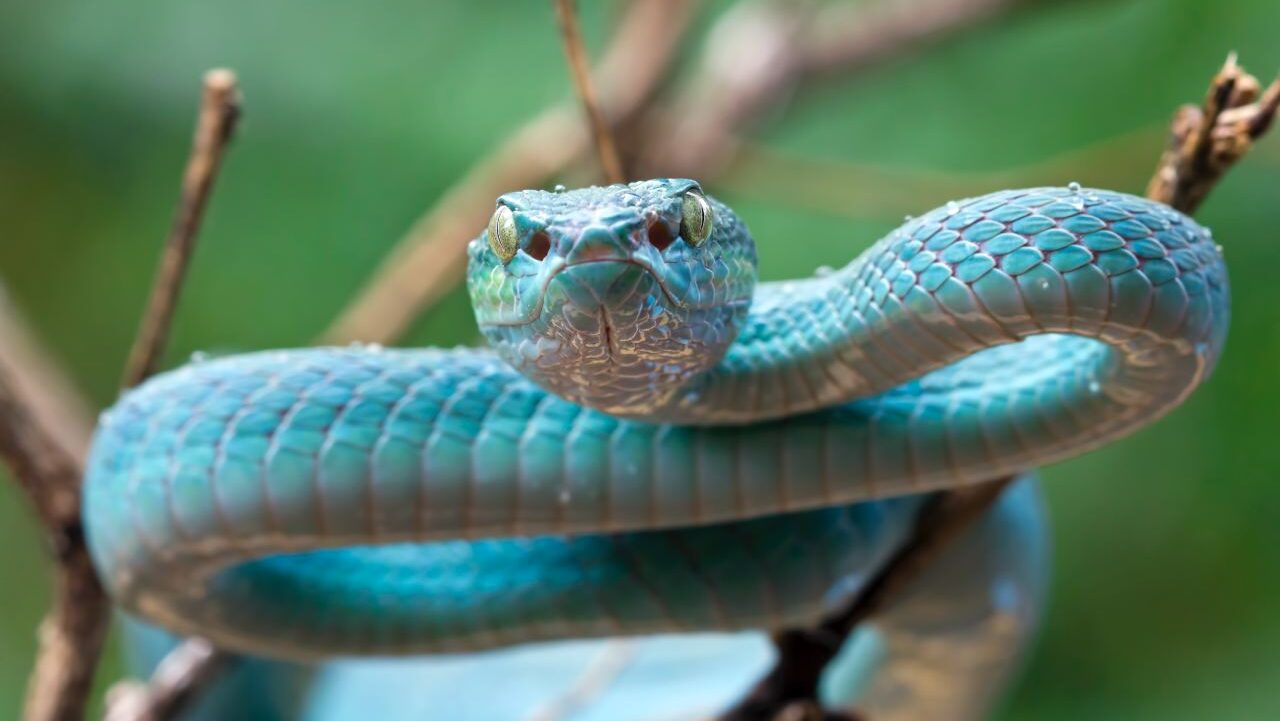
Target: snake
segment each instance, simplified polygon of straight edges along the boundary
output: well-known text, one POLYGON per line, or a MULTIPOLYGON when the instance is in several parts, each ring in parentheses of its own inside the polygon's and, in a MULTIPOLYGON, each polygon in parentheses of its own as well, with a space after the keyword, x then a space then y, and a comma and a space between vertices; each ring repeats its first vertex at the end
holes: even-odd
POLYGON ((86 468, 84 520, 94 563, 132 628, 134 656, 145 670, 180 636, 201 636, 245 659, 189 718, 287 719, 487 719, 651 721, 709 718, 743 692, 773 658, 767 632, 811 624, 843 607, 908 543, 922 508, 938 492, 1010 476, 1019 478, 978 524, 928 568, 890 609, 851 635, 821 680, 823 701, 879 719, 977 719, 987 713, 1019 666, 1040 614, 1049 563, 1046 524, 1033 469, 1108 444, 1168 413, 1212 373, 1225 340, 1231 302, 1223 254, 1208 229, 1160 202, 1078 185, 1001 191, 952 202, 905 222, 843 267, 784 282, 758 282, 756 244, 744 221, 692 179, 660 179, 599 187, 511 192, 500 197, 486 229, 468 244, 466 282, 486 348, 394 348, 371 345, 267 351, 195 360, 130 390, 100 418, 86 468))

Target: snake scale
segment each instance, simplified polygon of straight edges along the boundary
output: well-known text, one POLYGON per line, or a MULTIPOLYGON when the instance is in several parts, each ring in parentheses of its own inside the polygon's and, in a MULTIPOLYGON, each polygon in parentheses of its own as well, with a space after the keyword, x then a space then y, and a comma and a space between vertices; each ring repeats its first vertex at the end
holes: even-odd
MULTIPOLYGON (((759 630, 807 623, 838 607, 902 544, 929 492, 1030 470, 1110 442, 1173 409, 1213 370, 1226 336, 1230 296, 1221 252, 1208 231, 1166 205, 1080 186, 1004 191, 948 204, 901 226, 843 268, 794 281, 756 284, 756 249, 743 221, 692 181, 667 179, 568 191, 522 191, 500 197, 488 229, 469 245, 468 288, 488 349, 325 348, 262 352, 189 363, 126 394, 101 420, 88 464, 85 519, 93 556, 111 593, 129 614, 178 634, 199 634, 250 657, 209 699, 204 713, 226 718, 642 720, 704 718, 740 693, 770 658, 759 630)), ((1024 480, 889 613, 851 639, 823 682, 828 703, 867 709, 877 719, 978 719, 988 708, 1035 625, 1047 554, 1035 481, 1024 480)), ((157 630, 135 623, 143 664, 168 644, 157 630)))

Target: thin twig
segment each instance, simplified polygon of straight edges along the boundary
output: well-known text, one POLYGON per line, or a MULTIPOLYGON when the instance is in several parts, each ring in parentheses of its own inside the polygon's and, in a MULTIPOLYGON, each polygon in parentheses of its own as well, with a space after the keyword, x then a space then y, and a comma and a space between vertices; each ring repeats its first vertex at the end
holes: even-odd
POLYGON ((166 721, 177 717, 180 712, 188 707, 230 662, 231 658, 204 639, 194 638, 185 641, 164 657, 147 683, 129 681, 116 684, 109 691, 103 721, 166 721))
POLYGON ((175 310, 206 206, 226 147, 232 137, 239 114, 239 93, 234 74, 224 68, 208 71, 204 78, 204 91, 191 152, 184 175, 178 206, 153 285, 149 301, 127 363, 122 383, 123 388, 133 387, 155 372, 165 349, 175 310))
POLYGON ((1168 145, 1147 188, 1147 195, 1186 212, 1194 212, 1225 172, 1249 151, 1255 141, 1270 128, 1280 105, 1280 79, 1275 80, 1263 91, 1258 80, 1243 70, 1232 52, 1211 83, 1201 106, 1186 105, 1178 109, 1171 124, 1168 145))
MULTIPOLYGON (((241 109, 241 99, 234 74, 230 70, 216 69, 206 73, 203 82, 204 90, 190 155, 183 178, 179 205, 152 288, 150 300, 133 347, 123 382, 125 388, 135 386, 154 373, 163 354, 205 210, 227 146, 232 138, 241 109)), ((167 655, 147 683, 127 681, 116 684, 111 691, 105 716, 112 721, 164 721, 176 717, 230 659, 204 639, 193 638, 185 641, 167 655)))
MULTIPOLYGON (((836 69, 830 59, 843 58, 845 75, 874 64, 924 40, 938 38, 1022 0, 926 0, 915 16, 879 14, 884 24, 833 34, 828 27, 820 36, 825 62, 800 58, 809 46, 804 30, 820 25, 815 6, 759 1, 736 6, 713 24, 696 79, 669 108, 657 109, 648 101, 668 69, 688 25, 692 4, 672 0, 638 0, 632 4, 594 77, 599 80, 601 112, 618 128, 637 121, 636 145, 625 153, 638 177, 673 176, 714 180, 733 156, 735 134, 749 119, 777 106, 780 98, 809 74, 828 75, 836 69)), ((465 268, 465 246, 484 224, 496 195, 516 188, 535 187, 582 156, 587 136, 569 109, 557 106, 537 117, 470 170, 404 237, 359 295, 324 335, 323 342, 341 345, 353 341, 392 343, 422 312, 460 282, 465 268)))
MULTIPOLYGON (((935 496, 921 513, 911 538, 840 614, 825 619, 813 628, 783 630, 774 636, 778 657, 773 668, 739 704, 720 717, 718 721, 775 721, 797 704, 814 704, 821 673, 838 652, 853 629, 886 608, 954 540, 991 509, 1012 479, 1004 479, 973 487, 950 490, 935 496)), ((1240 159, 1269 128, 1280 99, 1280 81, 1272 84, 1257 102, 1259 83, 1238 68, 1233 54, 1212 82, 1203 109, 1193 108, 1199 115, 1189 124, 1186 107, 1174 116, 1173 129, 1174 139, 1148 189, 1148 196, 1190 214, 1233 164, 1240 159), (1214 119, 1201 125, 1201 117, 1214 119)))
MULTIPOLYGON (((564 103, 541 112, 476 163, 450 190, 409 229, 364 288, 323 335, 323 343, 344 344, 354 341, 392 343, 416 317, 457 284, 465 269, 465 244, 477 235, 492 212, 494 199, 504 191, 538 186, 584 155, 590 144, 577 107, 564 103)), ((629 5, 594 75, 600 82, 600 99, 604 114, 619 126, 645 109, 669 71, 692 15, 694 3, 677 0, 636 0, 629 5)))
POLYGON ((608 182, 621 184, 625 179, 625 174, 612 132, 605 118, 593 86, 582 36, 578 24, 573 0, 553 0, 564 50, 578 96, 590 125, 602 169, 608 182))
POLYGON ((565 692, 551 700, 528 716, 527 721, 566 721, 609 688, 627 668, 634 657, 636 649, 630 641, 623 639, 614 639, 607 642, 578 679, 565 692))

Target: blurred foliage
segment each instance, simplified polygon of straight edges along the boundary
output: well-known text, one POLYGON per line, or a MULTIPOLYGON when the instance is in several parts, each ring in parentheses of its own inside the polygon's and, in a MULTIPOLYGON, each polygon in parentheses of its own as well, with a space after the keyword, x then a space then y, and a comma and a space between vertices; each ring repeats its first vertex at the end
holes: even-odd
MULTIPOLYGON (((484 151, 539 108, 568 95, 567 79, 547 3, 407 2, 123 0, 107 3, 48 0, 0 5, 0 275, 8 291, 98 404, 109 404, 174 202, 204 68, 223 65, 237 69, 247 98, 247 116, 225 169, 178 318, 171 363, 198 349, 218 351, 307 344, 349 298, 402 231, 484 151)), ((1280 217, 1280 139, 1271 138, 1229 176, 1198 215, 1222 241, 1233 275, 1235 313, 1230 344, 1216 377, 1175 414, 1133 438, 1046 472, 1056 526, 1056 582, 1043 636, 1004 717, 1011 719, 1279 719, 1280 642, 1280 445, 1274 438, 1280 398, 1280 298, 1274 230, 1280 217)), ((1264 78, 1280 63, 1280 5, 1273 0, 1041 1, 953 39, 803 93, 760 130, 760 142, 798 156, 973 179, 972 193, 984 192, 983 173, 1029 165, 1136 132, 1147 153, 1103 155, 1097 176, 1132 179, 1122 189, 1141 193, 1174 106, 1198 97, 1229 49, 1264 78)), ((769 189, 726 193, 761 239, 763 275, 780 278, 843 262, 900 221, 886 213, 800 208, 770 199, 769 189)), ((15 717, 48 589, 40 542, 15 491, 0 484, 0 717, 15 717)), ((423 319, 406 342, 452 344, 476 338, 465 299, 456 292, 423 319)), ((606 33, 611 7, 584 2, 584 27, 597 48, 606 33)), ((112 659, 103 676, 121 672, 112 659)))

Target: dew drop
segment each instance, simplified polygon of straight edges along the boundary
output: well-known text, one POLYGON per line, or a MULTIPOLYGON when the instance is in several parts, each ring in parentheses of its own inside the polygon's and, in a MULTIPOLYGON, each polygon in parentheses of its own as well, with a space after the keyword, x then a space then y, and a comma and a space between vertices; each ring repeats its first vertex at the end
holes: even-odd
POLYGON ((566 185, 561 184, 556 184, 554 187, 554 193, 563 193, 567 191, 566 185))
POLYGON ((835 271, 830 265, 821 265, 816 268, 814 272, 814 276, 821 278, 830 276, 835 271))
POLYGON ((1048 290, 1050 286, 1049 280, 1045 279, 1041 279, 1039 282, 1039 287, 1043 290, 1048 290))
POLYGON ((1081 186, 1079 182, 1072 181, 1067 186, 1069 191, 1073 193, 1079 193, 1081 190, 1081 186))
POLYGON ((1088 385, 1089 392, 1096 395, 1101 392, 1101 386, 1097 380, 1092 380, 1088 385))
POLYGON ((952 216, 956 215, 959 211, 959 205, 954 201, 949 201, 946 205, 946 212, 948 216, 952 216))
POLYGON ((1219 255, 1223 255, 1224 251, 1224 247, 1220 244, 1218 244, 1214 246, 1216 250, 1219 255))
POLYGON ((206 351, 195 351, 190 356, 189 361, 192 363, 202 363, 208 361, 210 356, 206 351))
POLYGON ((904 222, 910 222, 914 220, 914 216, 909 214, 908 214, 903 217, 904 222))
POLYGON ((368 351, 372 353, 380 353, 384 350, 384 346, 379 343, 370 343, 364 348, 368 351))

